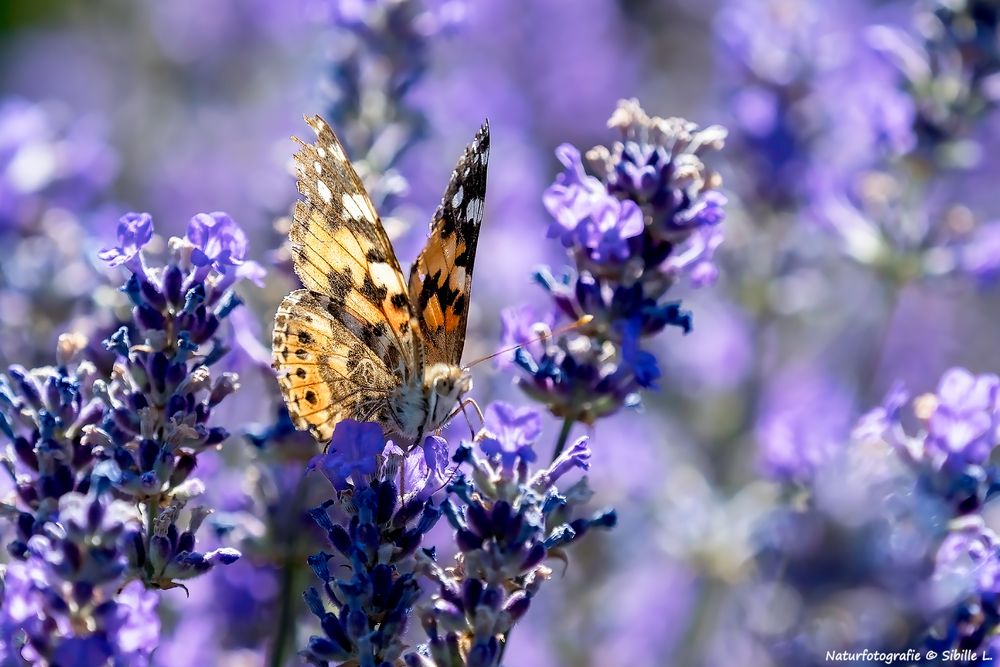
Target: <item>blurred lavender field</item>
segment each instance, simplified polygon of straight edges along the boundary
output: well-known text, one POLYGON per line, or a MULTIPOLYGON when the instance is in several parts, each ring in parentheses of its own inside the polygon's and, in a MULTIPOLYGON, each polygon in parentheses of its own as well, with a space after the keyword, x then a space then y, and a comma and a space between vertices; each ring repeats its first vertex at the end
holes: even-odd
MULTIPOLYGON (((327 665, 311 635, 337 639, 301 593, 321 583, 309 555, 334 549, 311 509, 332 496, 328 481, 305 467, 324 448, 291 426, 271 366, 271 323, 281 298, 297 286, 286 237, 296 196, 291 135, 312 139, 302 115, 323 114, 351 153, 405 268, 418 253, 457 156, 486 117, 492 136, 489 183, 464 359, 468 363, 515 343, 524 348, 473 367, 475 401, 532 445, 534 421, 506 416, 496 406, 536 404, 542 414, 537 466, 549 464, 557 434, 588 437, 586 508, 591 521, 568 550, 547 542, 551 576, 490 662, 465 655, 463 665, 685 667, 729 663, 752 667, 837 663, 885 664, 862 651, 902 653, 893 664, 935 664, 950 650, 959 665, 1000 657, 1000 474, 992 452, 1000 443, 1000 112, 1000 5, 994 0, 542 0, 533 4, 491 0, 105 0, 84 4, 62 1, 0 6, 0 369, 10 369, 0 387, 0 566, 6 568, 0 617, 0 665, 327 665), (163 488, 199 496, 208 518, 179 502, 159 534, 141 486, 163 460, 142 450, 152 438, 137 417, 128 454, 107 456, 143 388, 121 378, 140 350, 144 378, 166 325, 159 311, 174 313, 185 336, 170 361, 207 394, 182 406, 205 429, 170 462, 163 488), (125 529, 59 498, 99 498, 102 481, 146 518, 144 568, 100 541, 125 529), (100 598, 85 575, 63 573, 83 543, 134 568, 99 580, 118 607, 113 624, 78 600, 100 598), (595 333, 565 334, 566 346, 525 342, 533 333, 596 312, 620 338, 587 356, 572 346, 595 333), (113 404, 99 438, 45 420, 58 396, 82 430, 89 400, 113 404), (71 584, 66 602, 39 601, 25 592, 56 572, 71 584), (171 271, 204 301, 168 303, 171 271), (31 644, 32 633, 101 639, 102 644, 31 644), (57 552, 44 576, 30 567, 44 549, 57 552), (75 540, 73 517, 90 526, 68 552, 51 545, 75 540), (153 542, 169 532, 173 550, 156 562, 153 542), (194 365, 210 357, 214 385, 194 365), (31 381, 24 369, 53 365, 31 381), (51 454, 68 437, 71 453, 51 454)), ((467 549, 444 518, 421 537, 443 563, 467 549)), ((444 431, 450 457, 470 430, 460 415, 444 431)), ((402 632, 407 649, 425 642, 426 615, 402 632)), ((448 582, 423 582, 424 598, 442 602, 448 582)), ((383 664, 439 665, 423 655, 383 664)), ((367 665, 335 656, 328 664, 367 665)))

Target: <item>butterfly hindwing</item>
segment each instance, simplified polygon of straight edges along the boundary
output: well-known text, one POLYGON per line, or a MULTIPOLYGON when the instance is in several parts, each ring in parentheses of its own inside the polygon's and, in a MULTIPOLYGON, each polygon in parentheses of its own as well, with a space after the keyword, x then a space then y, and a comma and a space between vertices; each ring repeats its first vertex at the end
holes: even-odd
POLYGON ((458 161, 444 196, 434 216, 429 241, 410 269, 409 292, 412 310, 419 325, 427 362, 460 365, 465 340, 475 255, 484 210, 490 139, 488 124, 484 124, 458 161))
POLYGON ((367 419, 380 416, 386 405, 386 397, 397 384, 394 369, 386 364, 384 357, 390 353, 385 340, 361 337, 335 314, 336 307, 331 297, 300 288, 285 297, 275 316, 272 344, 274 365, 280 370, 278 380, 296 428, 307 429, 320 441, 327 441, 332 436, 334 425, 343 418, 367 419))

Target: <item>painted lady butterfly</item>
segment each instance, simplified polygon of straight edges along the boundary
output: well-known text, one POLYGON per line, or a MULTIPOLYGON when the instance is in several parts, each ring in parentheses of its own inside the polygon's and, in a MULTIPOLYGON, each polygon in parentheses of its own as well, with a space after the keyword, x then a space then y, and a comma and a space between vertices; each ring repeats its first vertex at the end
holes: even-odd
POLYGON ((296 203, 290 234, 295 271, 305 287, 286 296, 274 317, 272 364, 278 372, 280 387, 296 427, 309 430, 320 442, 329 441, 337 422, 346 418, 379 422, 385 430, 411 442, 440 427, 455 409, 462 395, 471 389, 471 374, 460 365, 465 339, 474 260, 483 215, 489 147, 489 129, 485 123, 460 159, 432 222, 430 239, 411 268, 407 284, 384 228, 361 181, 334 132, 319 116, 305 119, 318 136, 314 144, 303 143, 295 156, 298 188, 304 198, 296 203))

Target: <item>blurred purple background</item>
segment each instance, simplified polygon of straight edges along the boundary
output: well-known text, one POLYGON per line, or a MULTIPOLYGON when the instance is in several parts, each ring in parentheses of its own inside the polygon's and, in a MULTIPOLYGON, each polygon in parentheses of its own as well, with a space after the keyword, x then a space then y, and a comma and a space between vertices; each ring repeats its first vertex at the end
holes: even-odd
MULTIPOLYGON (((667 330, 654 344, 664 369, 661 392, 647 394, 643 411, 624 411, 593 428, 593 487, 601 504, 617 507, 621 523, 611 534, 593 534, 540 597, 507 651, 509 665, 679 667, 734 661, 744 666, 780 664, 760 640, 785 628, 804 600, 777 596, 769 620, 754 617, 754 526, 782 501, 783 485, 808 479, 844 446, 854 423, 900 379, 917 393, 932 391, 945 369, 960 364, 982 373, 1000 368, 1000 298, 990 282, 1000 263, 1000 232, 990 227, 997 212, 997 116, 990 108, 945 129, 957 138, 945 144, 935 100, 919 99, 901 80, 896 31, 914 35, 914 16, 931 2, 787 0, 543 0, 537 3, 428 1, 445 25, 432 34, 426 68, 406 98, 425 118, 424 133, 396 166, 409 188, 395 199, 393 234, 404 266, 417 252, 455 159, 486 117, 493 137, 486 219, 480 247, 466 361, 497 349, 502 308, 544 298, 530 278, 536 264, 564 262, 562 248, 544 235, 549 222, 540 197, 561 167, 552 152, 563 141, 586 148, 612 140, 606 121, 619 98, 637 97, 649 113, 729 127, 730 141, 717 162, 730 203, 718 285, 697 291, 682 282, 675 291, 696 316, 691 335, 667 330)), ((102 331, 98 310, 119 298, 95 258, 125 210, 149 211, 164 239, 201 211, 227 211, 249 233, 253 258, 271 267, 295 193, 290 167, 293 135, 305 136, 304 114, 328 112, 329 76, 347 38, 337 15, 367 3, 330 0, 104 0, 84 6, 70 1, 0 8, 0 328, 0 362, 45 363, 61 330, 102 331)), ((179 589, 165 593, 163 642, 157 664, 258 665, 275 611, 276 563, 265 547, 234 566, 193 582, 189 601, 179 589)), ((304 455, 290 450, 288 480, 236 446, 226 446, 208 478, 209 493, 246 541, 266 541, 268 527, 260 489, 293 484, 304 455)), ((234 434, 266 421, 278 398, 272 379, 255 362, 267 349, 242 342, 243 389, 223 413, 234 434)), ((263 289, 244 289, 265 341, 278 300, 293 286, 289 274, 274 267, 263 289)), ((507 375, 489 363, 476 367, 477 401, 518 397, 507 375)), ((309 636, 311 620, 303 618, 296 635, 309 636)))

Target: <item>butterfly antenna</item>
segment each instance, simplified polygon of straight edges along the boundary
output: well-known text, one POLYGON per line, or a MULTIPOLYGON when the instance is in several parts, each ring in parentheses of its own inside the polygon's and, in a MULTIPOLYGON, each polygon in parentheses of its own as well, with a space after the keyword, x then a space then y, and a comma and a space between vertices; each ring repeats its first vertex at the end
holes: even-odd
POLYGON ((495 352, 487 356, 475 360, 469 363, 467 368, 470 368, 481 363, 513 351, 519 348, 538 342, 542 341, 578 328, 584 326, 593 320, 593 316, 587 313, 574 322, 568 324, 549 332, 543 334, 533 339, 495 352))

